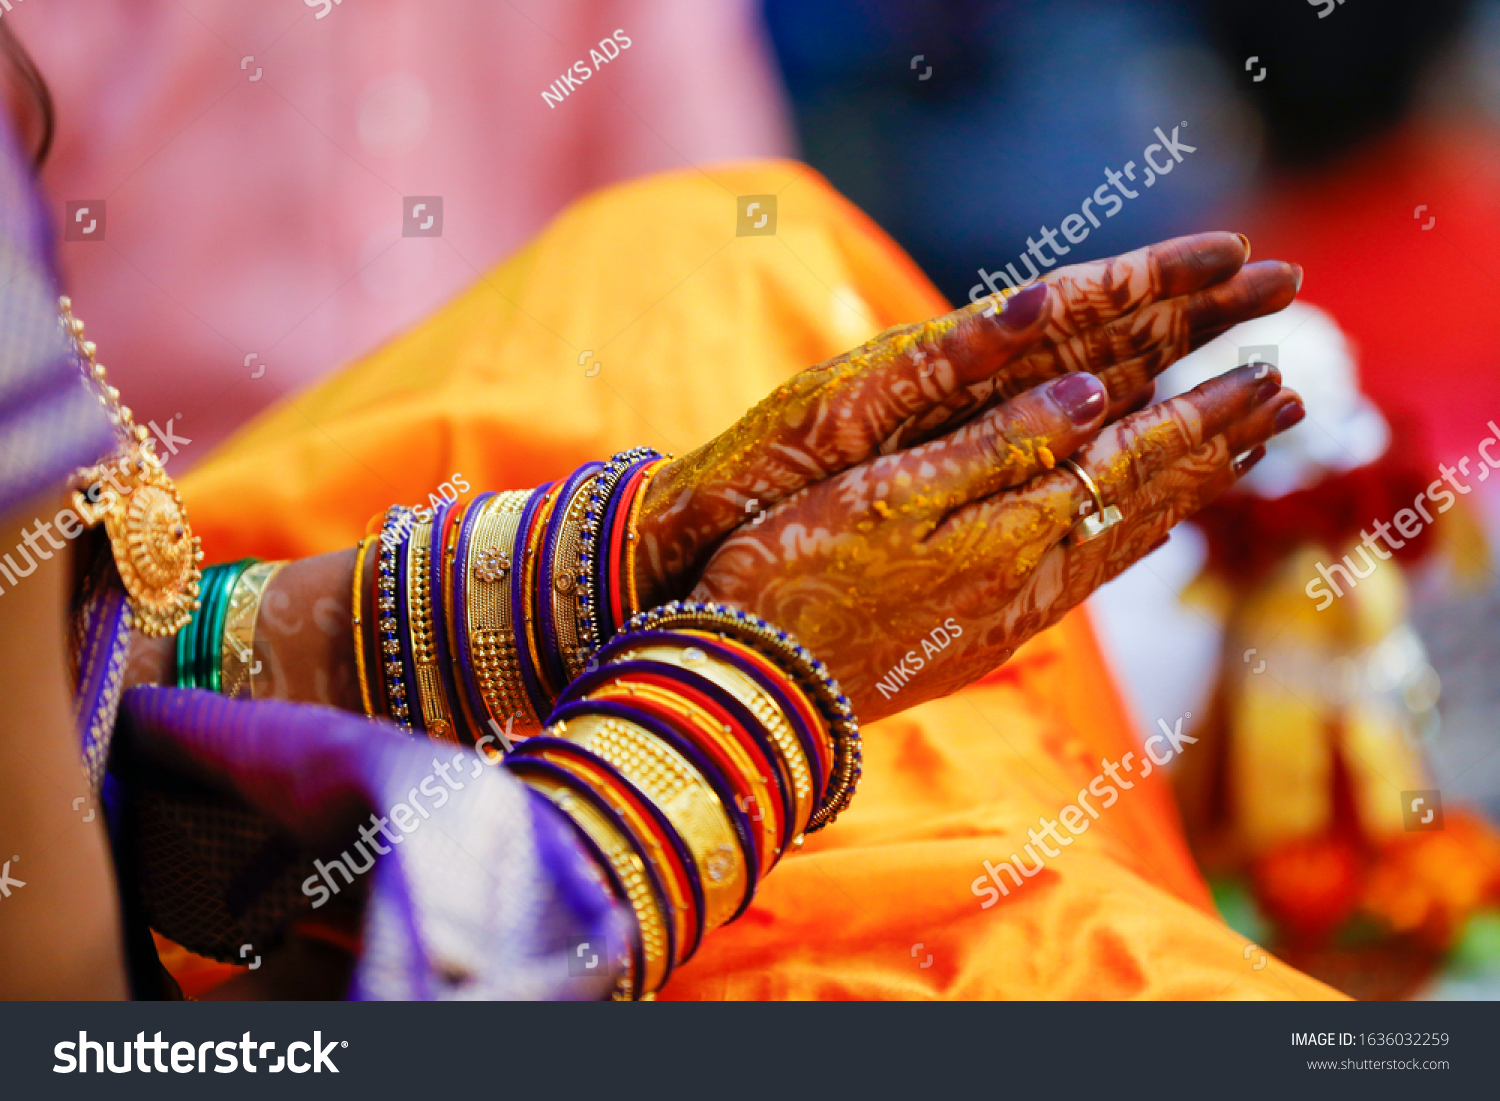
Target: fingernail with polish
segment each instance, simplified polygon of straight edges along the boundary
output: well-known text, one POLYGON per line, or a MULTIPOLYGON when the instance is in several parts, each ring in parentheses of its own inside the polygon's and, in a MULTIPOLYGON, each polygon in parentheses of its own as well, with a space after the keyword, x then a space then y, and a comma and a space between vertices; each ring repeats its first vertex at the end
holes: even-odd
POLYGON ((1243 246, 1245 254, 1244 259, 1246 263, 1250 260, 1252 253, 1252 249, 1250 240, 1245 234, 1236 234, 1243 246))
POLYGON ((1266 449, 1264 445, 1259 445, 1249 452, 1236 459, 1233 465, 1234 472, 1237 477, 1241 477, 1257 464, 1266 454, 1266 449))
POLYGON ((1007 299, 1000 317, 1000 324, 1009 329, 1018 331, 1029 327, 1039 316, 1048 296, 1047 284, 1038 282, 1007 299))
POLYGON ((1297 264, 1291 264, 1295 277, 1295 288, 1294 293, 1299 292, 1303 282, 1304 272, 1302 267, 1297 264))
POLYGON ((1252 409, 1264 404, 1281 391, 1281 385, 1279 381, 1268 379, 1261 383, 1252 394, 1251 403, 1252 409))
POLYGON ((1089 424, 1102 414, 1108 406, 1108 395, 1104 384, 1093 375, 1086 372, 1080 372, 1067 375, 1050 384, 1049 395, 1075 425, 1089 424))
POLYGON ((1276 412, 1273 422, 1273 430, 1277 433, 1284 432, 1299 423, 1305 416, 1305 408, 1298 402, 1291 402, 1276 412))

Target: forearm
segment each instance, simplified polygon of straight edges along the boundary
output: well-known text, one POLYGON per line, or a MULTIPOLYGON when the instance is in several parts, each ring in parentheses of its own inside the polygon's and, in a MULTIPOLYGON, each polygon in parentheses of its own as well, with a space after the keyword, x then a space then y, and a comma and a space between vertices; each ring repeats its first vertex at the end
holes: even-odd
MULTIPOLYGON (((273 577, 261 600, 251 661, 251 681, 255 697, 319 703, 357 712, 362 708, 354 661, 351 594, 354 548, 290 562, 273 577)), ((148 638, 138 634, 133 638, 125 685, 175 684, 175 638, 148 638)))
MULTIPOLYGON (((70 559, 65 553, 49 553, 28 577, 6 585, 0 603, 0 695, 5 701, 5 720, 0 732, 0 917, 0 999, 93 999, 126 997, 118 901, 102 809, 91 793, 82 767, 67 672, 64 634, 70 559)), ((0 524, 0 547, 20 546, 22 523, 57 512, 57 502, 49 498, 26 507, 0 524)))

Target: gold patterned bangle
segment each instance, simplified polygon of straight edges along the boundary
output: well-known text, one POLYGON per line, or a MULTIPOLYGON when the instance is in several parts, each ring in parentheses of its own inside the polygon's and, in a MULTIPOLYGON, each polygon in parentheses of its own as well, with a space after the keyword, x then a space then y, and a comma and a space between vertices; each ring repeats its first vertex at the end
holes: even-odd
POLYGON ((778 751, 792 784, 796 817, 795 836, 804 833, 815 809, 818 793, 814 792, 811 768, 804 750, 782 708, 749 677, 732 665, 686 642, 680 646, 658 643, 625 647, 611 661, 653 660, 671 663, 700 676, 728 692, 743 704, 761 724, 769 739, 778 751))
POLYGON ((679 630, 688 633, 721 634, 749 645, 786 671, 801 689, 805 697, 815 703, 824 720, 826 744, 832 749, 833 763, 831 780, 805 832, 813 832, 828 826, 850 803, 862 773, 862 739, 852 706, 825 665, 786 632, 744 610, 720 602, 673 601, 635 616, 620 632, 627 635, 642 631, 679 630))
POLYGON ((541 692, 546 700, 554 702, 561 691, 561 686, 553 686, 547 676, 541 656, 540 629, 538 622, 537 580, 542 556, 541 550, 558 491, 556 486, 546 494, 533 519, 530 532, 526 534, 524 550, 522 554, 524 625, 516 630, 517 646, 525 645, 541 692))
POLYGON ((466 559, 463 565, 469 653, 480 695, 490 722, 504 728, 541 726, 541 721, 532 711, 521 682, 521 665, 516 647, 520 644, 511 621, 511 572, 515 567, 517 541, 529 491, 513 490, 490 497, 474 519, 466 559))
POLYGON ((287 563, 279 561, 252 564, 241 572, 229 599, 220 646, 220 682, 222 694, 233 698, 255 698, 253 655, 258 614, 265 591, 273 579, 287 563))
POLYGON ((732 731, 701 707, 679 694, 659 685, 634 680, 628 677, 616 677, 607 684, 586 695, 585 699, 628 699, 634 697, 650 701, 678 715, 697 728, 701 737, 709 739, 721 749, 750 791, 750 797, 740 809, 755 822, 761 837, 761 863, 758 873, 762 879, 771 871, 781 854, 781 837, 778 819, 783 817, 780 796, 773 791, 773 780, 761 775, 751 756, 732 731), (757 815, 751 812, 750 802, 762 809, 757 815))
POLYGON ((368 716, 373 716, 374 712, 367 667, 364 641, 363 592, 364 565, 369 549, 378 539, 378 535, 369 535, 356 548, 352 584, 352 625, 356 672, 364 713, 368 716))
POLYGON ((433 519, 430 515, 414 525, 407 546, 407 598, 414 670, 419 704, 427 734, 433 740, 456 743, 460 741, 450 714, 438 664, 433 629, 430 576, 429 572, 433 519))
POLYGON ((578 606, 581 541, 580 537, 591 490, 597 480, 596 476, 583 479, 571 500, 557 506, 565 509, 562 526, 553 558, 553 574, 547 581, 552 587, 553 628, 556 636, 558 648, 569 682, 584 672, 585 660, 578 635, 578 606))
POLYGON ((622 621, 627 620, 641 611, 636 578, 636 553, 639 540, 637 528, 638 521, 649 486, 654 478, 672 459, 671 454, 654 462, 647 467, 637 488, 629 513, 625 538, 625 550, 623 567, 624 583, 627 604, 622 621))
POLYGON ((749 886, 746 857, 724 806, 702 773, 672 748, 638 725, 612 716, 586 715, 548 726, 547 734, 574 742, 614 766, 659 808, 691 852, 703 886, 706 929, 722 925, 740 909, 749 886))
MULTIPOLYGON (((561 782, 549 777, 522 773, 524 781, 552 801, 582 829, 605 856, 627 893, 627 900, 635 916, 645 959, 645 974, 640 977, 639 988, 644 995, 658 990, 664 981, 668 966, 666 921, 662 905, 651 885, 642 859, 629 838, 623 834, 586 800, 561 782)), ((631 975, 631 987, 637 977, 631 975)))
POLYGON ((667 900, 674 931, 676 950, 674 964, 681 963, 694 948, 696 907, 687 887, 671 869, 681 864, 677 854, 666 849, 654 824, 646 822, 641 811, 619 795, 616 784, 597 767, 570 754, 544 748, 531 755, 567 772, 607 804, 631 831, 638 845, 656 871, 657 877, 669 896, 667 900))

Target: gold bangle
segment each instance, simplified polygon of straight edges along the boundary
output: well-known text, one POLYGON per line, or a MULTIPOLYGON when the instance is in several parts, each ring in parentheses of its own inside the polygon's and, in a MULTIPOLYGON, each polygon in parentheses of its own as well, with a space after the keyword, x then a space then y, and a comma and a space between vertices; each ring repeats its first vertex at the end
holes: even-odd
POLYGON ((368 678, 363 629, 363 576, 365 559, 370 548, 378 539, 378 535, 370 535, 361 541, 356 550, 352 584, 352 622, 356 672, 364 711, 367 716, 373 716, 374 710, 368 678))
POLYGON ((670 455, 649 465, 643 475, 630 509, 627 524, 623 570, 627 606, 624 610, 623 620, 628 620, 641 610, 636 581, 636 552, 638 541, 637 524, 649 486, 657 473, 671 461, 670 455))
POLYGON ((742 671, 702 650, 697 650, 703 660, 686 657, 688 649, 698 649, 686 640, 682 646, 655 643, 623 648, 612 661, 653 660, 671 663, 700 676, 728 692, 743 704, 762 725, 769 739, 778 751, 792 784, 796 817, 795 837, 804 834, 816 806, 816 800, 821 793, 814 792, 812 771, 804 750, 794 731, 790 720, 778 703, 742 671))
POLYGON ((574 742, 614 766, 659 808, 692 853, 704 891, 705 929, 722 925, 740 909, 749 886, 746 857, 723 804, 702 773, 672 748, 640 726, 612 716, 586 715, 547 727, 547 734, 574 742))
MULTIPOLYGON (((780 796, 772 791, 773 780, 761 775, 748 752, 732 731, 697 704, 663 686, 617 677, 601 688, 584 696, 588 700, 636 697, 651 701, 677 714, 697 727, 702 737, 710 739, 721 748, 741 777, 751 788, 750 796, 762 810, 753 827, 761 834, 761 862, 759 873, 761 880, 769 874, 781 854, 781 837, 777 821, 782 815, 780 796)), ((748 815, 749 807, 742 805, 739 809, 748 815)))
POLYGON ((656 870, 658 879, 667 891, 676 947, 674 965, 682 962, 697 945, 692 943, 695 932, 696 906, 690 894, 684 894, 684 886, 669 869, 680 863, 676 853, 667 851, 660 839, 655 824, 644 821, 640 811, 618 795, 615 784, 596 774, 606 772, 570 754, 544 748, 532 755, 565 771, 606 803, 631 831, 638 844, 656 870))
POLYGON ((486 500, 473 524, 465 562, 454 567, 463 569, 469 651, 478 691, 490 722, 504 728, 507 723, 528 727, 540 726, 540 719, 532 714, 521 679, 517 646, 521 643, 512 623, 511 584, 521 517, 529 495, 529 491, 506 491, 486 500))
POLYGON ((263 596, 271 581, 285 565, 286 561, 254 563, 241 572, 229 599, 220 646, 220 686, 223 694, 232 698, 256 698, 253 661, 255 637, 259 611, 263 596))
POLYGON ((631 995, 638 979, 641 993, 655 993, 664 981, 668 965, 666 921, 662 908, 646 874, 644 863, 631 841, 589 803, 563 783, 552 778, 522 773, 525 782, 551 800, 583 830, 605 856, 627 893, 627 900, 634 914, 645 957, 645 975, 637 977, 631 974, 622 986, 631 995))
POLYGON ((430 739, 458 744, 459 738, 450 714, 437 662, 431 605, 430 560, 433 518, 417 522, 412 530, 407 549, 407 598, 415 682, 424 726, 430 739))

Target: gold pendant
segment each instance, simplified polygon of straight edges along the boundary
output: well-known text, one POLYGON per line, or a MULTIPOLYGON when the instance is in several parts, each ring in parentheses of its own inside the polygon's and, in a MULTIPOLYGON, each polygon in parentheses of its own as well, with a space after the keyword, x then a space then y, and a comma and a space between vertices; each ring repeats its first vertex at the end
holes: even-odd
POLYGON ((88 526, 103 522, 138 629, 152 637, 173 635, 186 624, 199 604, 200 563, 203 557, 199 541, 192 533, 181 498, 159 459, 149 449, 138 447, 108 463, 79 472, 73 494, 73 507, 88 526))

